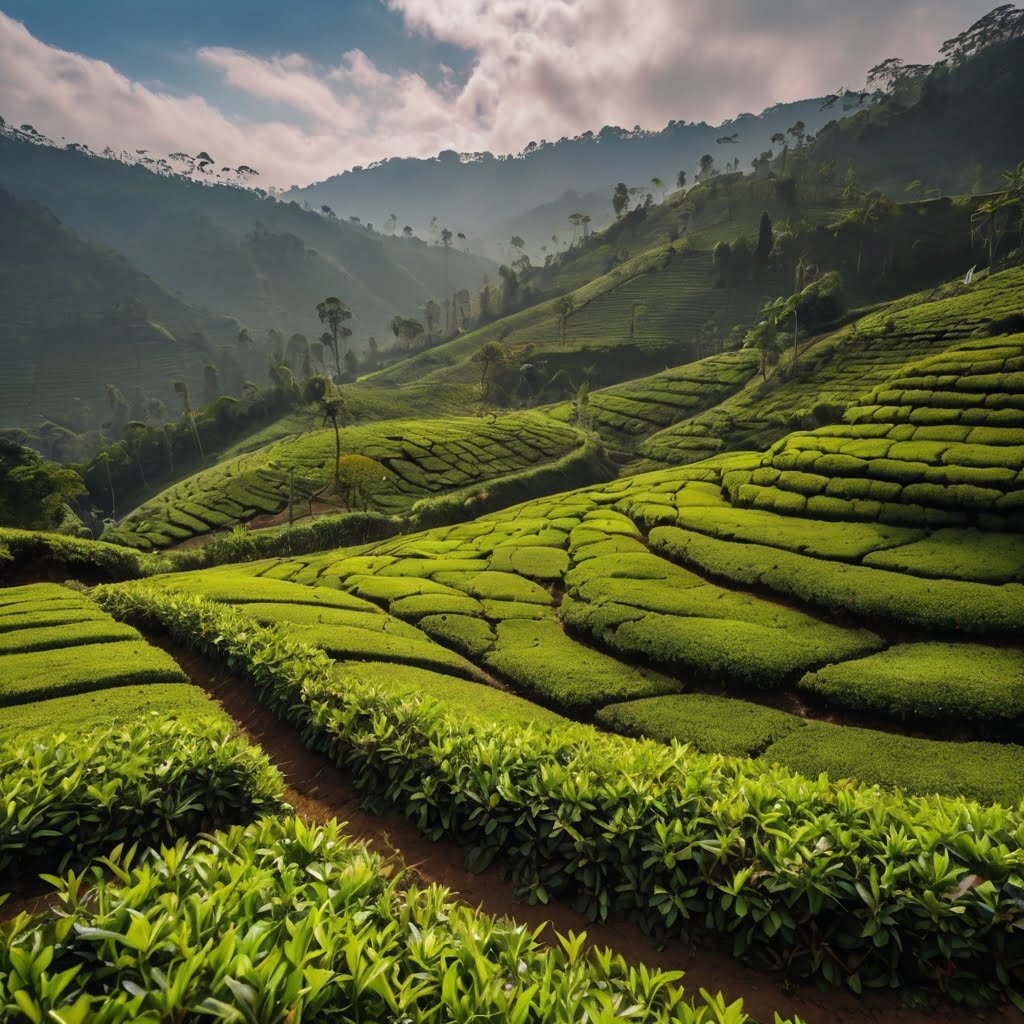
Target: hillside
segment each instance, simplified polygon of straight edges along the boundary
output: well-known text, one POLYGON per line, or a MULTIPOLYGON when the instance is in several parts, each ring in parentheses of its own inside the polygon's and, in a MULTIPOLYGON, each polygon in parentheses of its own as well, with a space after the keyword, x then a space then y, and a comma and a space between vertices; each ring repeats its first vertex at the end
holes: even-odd
POLYGON ((445 251, 415 239, 384 237, 366 229, 243 189, 154 174, 142 167, 51 146, 33 144, 0 132, 0 185, 18 198, 40 202, 83 237, 111 246, 152 278, 191 304, 236 318, 254 330, 317 332, 314 305, 328 295, 339 294, 353 309, 354 346, 360 351, 370 335, 385 339, 393 315, 415 316, 426 299, 440 299, 458 288, 477 288, 493 266, 461 251, 445 251))
POLYGON ((41 417, 81 416, 80 410, 88 406, 102 414, 105 404, 104 386, 112 383, 123 389, 137 387, 173 402, 172 381, 182 379, 194 387, 201 381, 203 365, 213 359, 211 346, 233 340, 238 323, 191 308, 137 269, 119 253, 84 240, 36 203, 22 203, 0 188, 0 358, 5 369, 0 382, 0 426, 23 426, 41 417))
POLYGON ((326 202, 339 212, 383 224, 393 211, 400 225, 409 224, 422 235, 433 218, 452 229, 488 240, 492 246, 508 243, 510 228, 520 230, 535 250, 553 234, 567 236, 572 232, 563 215, 576 211, 563 209, 558 200, 569 187, 582 195, 597 194, 603 204, 593 212, 595 227, 612 219, 611 194, 617 182, 646 187, 657 176, 672 189, 681 170, 692 178, 702 155, 712 153, 720 164, 737 159, 741 168, 771 146, 771 138, 802 120, 811 133, 836 115, 823 113, 821 98, 780 105, 756 115, 746 113, 718 126, 676 120, 660 131, 629 130, 611 126, 570 139, 531 144, 521 155, 497 156, 487 153, 459 154, 449 150, 427 160, 395 158, 364 168, 360 166, 287 195, 307 199, 315 208, 326 202), (718 139, 735 135, 737 141, 719 145, 718 139))

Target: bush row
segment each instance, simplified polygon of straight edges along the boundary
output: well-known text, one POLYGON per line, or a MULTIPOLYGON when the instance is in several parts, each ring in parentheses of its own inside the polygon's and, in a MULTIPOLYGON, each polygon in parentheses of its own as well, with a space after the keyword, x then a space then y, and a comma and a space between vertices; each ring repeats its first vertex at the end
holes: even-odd
POLYGON ((1024 822, 1018 811, 937 797, 916 799, 851 784, 809 779, 755 762, 699 754, 687 749, 602 735, 592 731, 473 725, 431 701, 419 701, 346 679, 323 653, 198 598, 163 594, 137 586, 102 589, 105 605, 120 616, 154 621, 174 636, 248 673, 262 699, 299 729, 307 743, 351 770, 359 787, 404 812, 430 837, 448 836, 468 846, 471 866, 500 861, 522 895, 534 900, 565 899, 594 918, 627 915, 662 938, 699 931, 732 943, 735 956, 785 969, 789 974, 860 987, 931 984, 968 1003, 1024 989, 1024 897, 1020 884, 1024 822))
POLYGON ((72 739, 58 729, 45 738, 36 734, 0 745, 0 880, 26 873, 55 872, 82 865, 120 843, 157 844, 181 834, 247 820, 281 806, 283 780, 264 754, 233 735, 233 724, 216 714, 194 719, 166 720, 156 713, 120 727, 96 730, 72 739))
POLYGON ((445 889, 414 885, 364 848, 343 837, 337 823, 307 826, 298 818, 273 819, 139 856, 118 850, 100 867, 87 876, 91 898, 79 896, 80 875, 56 882, 60 918, 17 918, 0 950, 0 1016, 23 1015, 28 1019, 123 1024, 139 1021, 203 1019, 304 1022, 332 1020, 434 1024, 439 1021, 506 1021, 510 1024, 559 1024, 628 1018, 638 1024, 746 1024, 741 1001, 728 1007, 720 994, 691 1003, 677 985, 682 973, 632 967, 608 950, 585 950, 585 936, 569 934, 550 946, 524 926, 492 918, 456 902, 445 889))

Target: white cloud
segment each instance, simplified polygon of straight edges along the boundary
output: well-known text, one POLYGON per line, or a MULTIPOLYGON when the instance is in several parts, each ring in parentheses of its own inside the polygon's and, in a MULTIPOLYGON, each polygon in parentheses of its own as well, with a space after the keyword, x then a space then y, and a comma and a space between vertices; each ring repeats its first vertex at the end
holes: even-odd
POLYGON ((384 0, 405 19, 409 32, 455 45, 471 54, 470 68, 460 83, 443 67, 439 86, 412 72, 386 73, 359 49, 343 53, 335 67, 320 67, 298 53, 265 58, 227 47, 202 47, 194 59, 221 74, 225 86, 265 105, 265 116, 255 120, 228 115, 208 98, 157 91, 125 77, 109 64, 52 47, 33 37, 23 25, 0 13, 0 111, 55 135, 101 147, 148 148, 156 152, 209 150, 219 163, 255 165, 270 183, 307 181, 391 155, 427 156, 444 149, 518 151, 530 140, 553 139, 610 124, 656 128, 673 118, 719 122, 741 112, 861 83, 867 66, 897 53, 911 60, 932 60, 942 40, 988 9, 992 0, 762 0, 650 0, 642 5, 619 0, 384 0))

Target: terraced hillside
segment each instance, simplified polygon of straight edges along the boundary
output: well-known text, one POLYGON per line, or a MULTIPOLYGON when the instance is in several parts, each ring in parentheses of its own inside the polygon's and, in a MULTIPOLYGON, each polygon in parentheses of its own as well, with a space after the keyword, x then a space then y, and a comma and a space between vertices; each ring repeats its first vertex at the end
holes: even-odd
MULTIPOLYGON (((582 448, 585 438, 579 431, 534 412, 502 416, 445 418, 430 420, 389 420, 340 430, 342 455, 362 455, 383 465, 386 475, 374 483, 369 505, 389 513, 404 510, 422 498, 522 473, 568 456, 582 448)), ((162 547, 279 512, 287 506, 290 493, 311 495, 332 482, 336 440, 333 429, 320 429, 289 437, 204 470, 160 493, 104 533, 104 539, 147 550, 162 547)), ((296 514, 309 513, 308 501, 296 514)))
MULTIPOLYGON (((629 451, 647 436, 707 408, 718 404, 742 387, 757 372, 758 358, 750 349, 713 356, 640 379, 604 388, 590 395, 586 414, 588 425, 615 448, 629 451)), ((568 421, 573 413, 573 403, 566 402, 544 410, 556 419, 568 421)))
POLYGON ((723 337, 735 325, 751 322, 764 301, 781 289, 780 281, 768 273, 758 281, 739 283, 729 288, 716 288, 710 251, 686 251, 665 243, 627 261, 566 294, 573 308, 563 319, 558 299, 544 302, 371 375, 370 380, 395 384, 417 381, 470 383, 479 379, 479 369, 470 357, 490 341, 497 341, 510 350, 510 361, 547 362, 552 368, 576 364, 586 366, 598 358, 602 382, 615 383, 667 362, 674 364, 702 355, 698 335, 703 327, 712 322, 723 337), (621 350, 617 358, 610 350, 621 350))
POLYGON ((727 475, 725 482, 734 504, 830 519, 867 520, 914 525, 977 525, 992 529, 1020 530, 1024 519, 1024 334, 964 341, 939 354, 904 368, 847 411, 842 424, 789 435, 768 450, 757 469, 727 475))
POLYGON ((766 382, 755 376, 746 388, 708 412, 682 422, 648 438, 639 449, 647 458, 672 464, 695 461, 724 450, 767 446, 820 410, 824 416, 835 416, 910 362, 933 355, 962 340, 978 335, 995 336, 1021 329, 1021 311, 1024 306, 1024 270, 1017 268, 983 278, 972 285, 954 284, 893 303, 804 348, 793 370, 790 354, 784 355, 779 372, 766 382))
MULTIPOLYGON (((721 496, 723 480, 757 462, 756 456, 644 475, 540 500, 468 523, 356 549, 160 578, 165 586, 228 600, 246 609, 259 587, 288 588, 286 601, 368 601, 420 631, 406 650, 397 640, 393 660, 437 670, 441 662, 418 662, 423 636, 477 666, 448 673, 477 681, 492 676, 536 703, 562 714, 640 733, 635 714, 654 715, 659 738, 679 738, 710 751, 760 756, 815 774, 821 770, 921 792, 950 792, 1017 803, 1024 795, 1024 748, 1014 743, 1020 695, 1003 711, 993 711, 983 675, 960 682, 987 708, 964 723, 948 713, 932 739, 907 722, 933 721, 945 677, 932 675, 928 686, 860 702, 820 682, 836 671, 899 674, 909 665, 936 666, 934 643, 963 643, 963 659, 1000 668, 1024 621, 1024 547, 1016 535, 985 533, 976 548, 988 555, 943 579, 934 579, 937 553, 975 542, 974 532, 804 521, 732 507, 721 496), (871 714, 843 719, 842 708, 871 714)), ((340 659, 374 657, 358 645, 327 647, 340 659)), ((309 624, 306 611, 279 619, 309 624)), ((370 612, 362 602, 345 614, 370 612)))

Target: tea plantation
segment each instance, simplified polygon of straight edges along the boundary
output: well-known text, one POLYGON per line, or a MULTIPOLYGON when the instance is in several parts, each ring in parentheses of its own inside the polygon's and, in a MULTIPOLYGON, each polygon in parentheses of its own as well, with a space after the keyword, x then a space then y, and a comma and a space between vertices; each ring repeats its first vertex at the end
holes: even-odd
MULTIPOLYGON (((363 455, 378 462, 385 470, 381 479, 372 481, 368 504, 387 513, 409 508, 418 499, 510 477, 569 456, 584 445, 583 434, 537 413, 528 412, 497 417, 424 420, 387 420, 340 430, 340 451, 345 455, 363 455)), ((160 493, 104 532, 104 539, 145 550, 159 549, 282 511, 294 493, 296 516, 309 515, 309 499, 332 483, 336 441, 333 429, 319 429, 286 438, 201 471, 160 493)))

